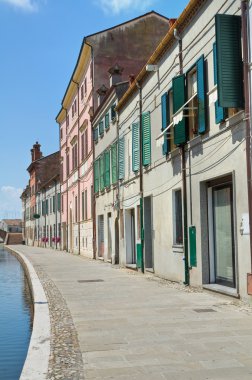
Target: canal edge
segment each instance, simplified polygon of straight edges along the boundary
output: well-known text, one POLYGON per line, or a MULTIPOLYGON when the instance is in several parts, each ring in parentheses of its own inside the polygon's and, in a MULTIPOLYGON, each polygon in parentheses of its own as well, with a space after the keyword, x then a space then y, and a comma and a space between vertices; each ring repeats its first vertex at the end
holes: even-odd
POLYGON ((28 279, 31 291, 31 295, 33 300, 33 308, 34 310, 32 331, 26 359, 20 376, 20 380, 46 380, 48 371, 50 352, 50 332, 51 328, 50 323, 50 318, 48 302, 44 289, 38 276, 32 264, 22 253, 7 246, 3 247, 16 256, 23 268, 28 279))

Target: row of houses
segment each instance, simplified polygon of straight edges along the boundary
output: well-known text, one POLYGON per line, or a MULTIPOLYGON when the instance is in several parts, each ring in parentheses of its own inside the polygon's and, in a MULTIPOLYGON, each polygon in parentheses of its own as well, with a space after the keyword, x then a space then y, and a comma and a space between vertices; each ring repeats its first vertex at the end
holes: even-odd
POLYGON ((60 152, 56 152, 60 169, 42 181, 36 171, 45 158, 36 156, 29 168, 30 183, 22 196, 26 217, 25 235, 27 244, 49 246, 143 271, 150 271, 163 278, 246 298, 251 294, 251 262, 252 246, 249 228, 252 224, 251 159, 251 146, 250 9, 250 1, 241 0, 191 0, 178 19, 170 19, 153 12, 112 28, 84 38, 77 62, 65 93, 56 119, 59 126, 60 152))

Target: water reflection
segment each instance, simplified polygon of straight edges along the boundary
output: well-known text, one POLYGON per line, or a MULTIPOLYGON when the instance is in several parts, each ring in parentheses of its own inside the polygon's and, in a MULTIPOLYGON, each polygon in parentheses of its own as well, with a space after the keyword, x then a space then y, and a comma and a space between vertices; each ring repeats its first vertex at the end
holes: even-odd
POLYGON ((5 251, 0 244, 0 380, 18 380, 25 360, 30 339, 32 324, 32 320, 31 305, 32 305, 29 287, 22 267, 18 260, 12 255, 5 251))

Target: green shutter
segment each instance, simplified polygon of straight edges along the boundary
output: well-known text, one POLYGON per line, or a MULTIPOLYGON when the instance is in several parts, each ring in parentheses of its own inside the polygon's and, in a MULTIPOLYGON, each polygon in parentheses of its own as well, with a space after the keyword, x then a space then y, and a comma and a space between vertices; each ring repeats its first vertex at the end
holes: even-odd
POLYGON ((95 128, 93 131, 93 137, 95 142, 99 141, 98 140, 98 128, 95 128))
POLYGON ((116 111, 115 110, 116 104, 113 104, 111 107, 111 120, 115 119, 116 115, 116 111))
POLYGON ((215 16, 216 38, 217 66, 217 81, 218 101, 220 106, 225 107, 243 108, 243 71, 242 60, 241 37, 241 16, 236 16, 224 14, 218 14, 215 16))
POLYGON ((140 139, 139 132, 139 124, 138 122, 132 124, 132 169, 133 171, 137 171, 139 170, 140 162, 140 148, 139 143, 140 139))
MULTIPOLYGON (((173 114, 175 113, 184 105, 185 101, 185 75, 183 74, 181 75, 176 77, 172 79, 173 93, 173 114)), ((186 143, 187 139, 187 135, 185 119, 183 116, 183 118, 178 124, 174 126, 174 142, 176 145, 180 145, 186 143)))
MULTIPOLYGON (((220 123, 221 121, 225 120, 226 114, 226 109, 218 105, 218 99, 215 103, 215 120, 216 124, 220 123)), ((217 83, 217 60, 216 45, 216 41, 213 45, 213 58, 214 76, 214 85, 218 84, 217 83)))
POLYGON ((99 192, 99 160, 96 160, 94 164, 94 191, 95 193, 99 192))
POLYGON ((118 177, 119 179, 123 179, 124 177, 124 137, 123 137, 119 139, 118 154, 118 177))
POLYGON ((61 195, 59 192, 57 195, 57 208, 59 212, 61 209, 61 195))
POLYGON ((109 114, 108 112, 105 116, 105 128, 106 130, 109 126, 109 114))
POLYGON ((104 157, 102 154, 99 159, 99 163, 100 179, 100 190, 103 191, 104 189, 104 157))
MULTIPOLYGON (((169 108, 169 96, 167 92, 161 96, 161 103, 162 121, 162 130, 163 130, 170 124, 170 120, 169 113, 170 115, 169 108)), ((162 150, 164 156, 165 155, 169 153, 169 146, 168 133, 167 131, 164 135, 164 142, 162 146, 162 150)))
POLYGON ((104 133, 104 125, 103 120, 99 122, 99 135, 103 135, 104 133))
POLYGON ((142 154, 143 161, 143 165, 145 166, 150 164, 151 162, 151 131, 150 116, 150 112, 148 112, 142 114, 142 128, 143 134, 142 139, 143 137, 142 144, 142 150, 143 156, 142 154))
POLYGON ((106 151, 104 155, 105 167, 105 176, 104 174, 105 187, 109 187, 110 185, 110 151, 106 151))
POLYGON ((117 182, 117 143, 114 143, 111 148, 111 159, 112 175, 112 182, 113 184, 117 182))
POLYGON ((206 129, 206 101, 205 80, 205 69, 204 56, 202 55, 199 59, 196 64, 197 72, 197 89, 198 109, 198 132, 201 133, 205 133, 206 129))

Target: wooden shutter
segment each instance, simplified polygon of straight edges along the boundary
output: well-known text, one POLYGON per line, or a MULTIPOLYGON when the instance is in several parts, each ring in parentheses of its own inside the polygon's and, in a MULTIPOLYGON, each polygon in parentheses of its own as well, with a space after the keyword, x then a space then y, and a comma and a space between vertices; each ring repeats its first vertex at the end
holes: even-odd
MULTIPOLYGON (((183 74, 181 75, 176 77, 172 79, 173 91, 173 114, 175 113, 184 105, 185 101, 185 75, 183 74)), ((187 139, 187 134, 185 122, 185 118, 183 116, 183 118, 179 123, 174 126, 174 142, 176 145, 180 145, 186 143, 187 139)))
POLYGON ((117 143, 114 143, 111 148, 111 159, 112 175, 112 182, 113 184, 117 182, 117 143))
POLYGON ((206 129, 206 101, 205 80, 205 69, 204 56, 202 55, 199 59, 196 64, 197 72, 197 89, 198 109, 198 132, 201 133, 205 133, 206 129))
POLYGON ((99 190, 99 160, 96 160, 94 164, 94 191, 96 194, 99 190))
POLYGON ((232 15, 222 14, 217 14, 215 17, 216 39, 217 65, 217 86, 219 106, 228 107, 243 108, 243 70, 242 61, 241 38, 241 17, 232 15))
POLYGON ((105 177, 104 175, 105 183, 105 187, 109 187, 110 185, 110 151, 106 151, 104 157, 105 155, 105 177))
POLYGON ((143 133, 142 148, 143 165, 145 166, 150 164, 151 162, 151 133, 150 116, 150 112, 148 112, 142 114, 142 129, 143 133))
POLYGON ((100 121, 99 124, 99 135, 103 135, 104 133, 104 125, 103 121, 100 121))
POLYGON ((97 142, 98 138, 98 128, 95 128, 93 131, 93 137, 95 142, 97 142))
POLYGON ((119 139, 118 154, 118 177, 119 179, 123 179, 124 177, 124 137, 123 137, 119 139))
POLYGON ((103 191, 104 189, 104 155, 101 155, 99 161, 100 178, 100 190, 103 191))
MULTIPOLYGON (((170 123, 169 110, 169 96, 167 92, 161 96, 161 103, 162 121, 162 128, 160 129, 164 130, 170 123)), ((162 146, 162 150, 164 156, 165 155, 169 153, 169 144, 168 135, 167 131, 164 135, 164 142, 162 146)))
MULTIPOLYGON (((221 121, 225 120, 226 114, 226 109, 220 106, 219 107, 218 100, 215 103, 215 120, 216 124, 220 123, 221 121)), ((213 45, 213 58, 214 76, 214 85, 218 84, 217 83, 217 58, 216 45, 216 41, 213 45)))
POLYGON ((106 130, 109 126, 109 114, 108 112, 105 116, 105 128, 106 130))
POLYGON ((138 122, 132 124, 132 169, 133 171, 137 171, 139 170, 140 162, 140 148, 139 144, 140 140, 139 131, 139 124, 138 122))

